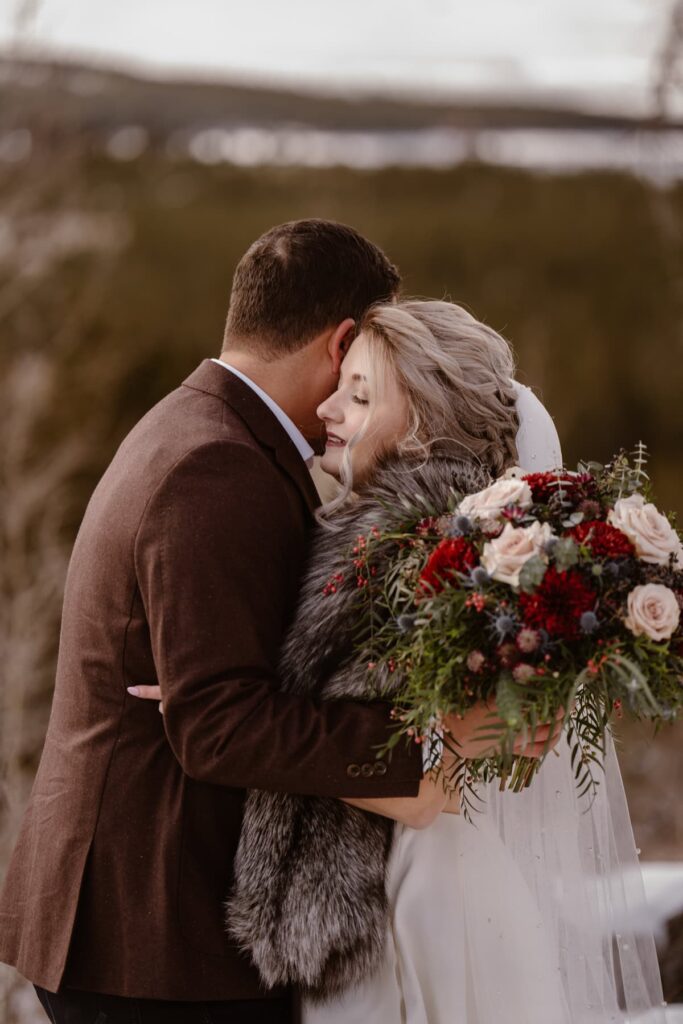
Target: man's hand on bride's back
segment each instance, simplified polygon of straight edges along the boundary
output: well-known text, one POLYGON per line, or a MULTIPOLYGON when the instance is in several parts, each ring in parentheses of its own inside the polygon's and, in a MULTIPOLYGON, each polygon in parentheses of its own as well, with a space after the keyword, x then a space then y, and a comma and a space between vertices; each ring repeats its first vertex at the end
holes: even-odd
MULTIPOLYGON (((452 715, 447 717, 444 723, 445 729, 459 755, 469 759, 481 758, 495 752, 500 743, 491 737, 503 734, 504 726, 499 717, 495 703, 478 702, 462 718, 452 715)), ((514 753, 521 756, 538 758, 556 745, 561 735, 564 715, 564 711, 560 709, 555 719, 547 723, 539 724, 533 736, 518 739, 514 746, 514 753)))
POLYGON ((136 697, 146 700, 153 700, 158 702, 158 710, 162 715, 164 712, 160 687, 156 685, 145 685, 140 684, 127 687, 127 692, 136 697))

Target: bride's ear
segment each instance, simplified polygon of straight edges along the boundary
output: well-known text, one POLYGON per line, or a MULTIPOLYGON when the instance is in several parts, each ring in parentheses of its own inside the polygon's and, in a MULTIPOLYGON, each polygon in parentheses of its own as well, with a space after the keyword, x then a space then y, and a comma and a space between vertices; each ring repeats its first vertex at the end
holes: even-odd
POLYGON ((334 375, 339 375, 341 364, 354 337, 355 321, 351 318, 347 318, 339 324, 331 335, 328 342, 328 353, 332 363, 331 370, 334 375))

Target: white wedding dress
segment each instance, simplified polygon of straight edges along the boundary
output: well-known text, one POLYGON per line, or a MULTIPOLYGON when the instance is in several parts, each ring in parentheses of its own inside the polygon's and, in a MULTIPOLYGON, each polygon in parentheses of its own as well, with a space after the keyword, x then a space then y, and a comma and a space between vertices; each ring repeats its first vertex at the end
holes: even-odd
MULTIPOLYGON (((473 825, 460 815, 442 814, 430 828, 418 831, 397 824, 387 875, 390 916, 384 964, 378 972, 337 998, 324 1003, 303 1003, 303 1024, 585 1024, 642 1019, 637 1015, 661 1004, 662 998, 653 940, 630 932, 629 907, 643 905, 636 852, 616 758, 610 745, 605 778, 592 805, 577 800, 568 747, 561 742, 559 756, 550 756, 529 789, 520 794, 502 793, 492 784, 473 825), (626 1012, 620 1008, 616 987, 621 987, 626 1012)), ((517 439, 520 466, 530 471, 556 468, 562 462, 558 436, 549 414, 530 390, 518 384, 519 433, 517 439)), ((657 1009, 647 1016, 648 1024, 664 1020, 657 1009)))

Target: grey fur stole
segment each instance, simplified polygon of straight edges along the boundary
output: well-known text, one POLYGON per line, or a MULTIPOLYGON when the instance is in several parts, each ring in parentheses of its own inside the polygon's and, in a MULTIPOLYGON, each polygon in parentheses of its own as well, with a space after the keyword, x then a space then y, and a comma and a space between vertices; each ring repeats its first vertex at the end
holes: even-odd
MULTIPOLYGON (((382 962, 388 917, 385 875, 393 834, 393 822, 333 799, 258 791, 249 791, 235 867, 235 885, 227 906, 227 929, 251 957, 267 986, 295 984, 313 998, 325 999, 371 975, 382 962)), ((282 652, 281 675, 284 690, 325 699, 345 698, 370 699, 379 696, 369 683, 364 661, 352 643, 358 624, 358 593, 354 575, 348 572, 350 554, 359 534, 367 535, 373 527, 384 533, 416 518, 406 510, 405 498, 424 507, 424 515, 445 513, 453 504, 454 492, 469 493, 486 485, 489 479, 476 466, 452 459, 435 457, 416 467, 394 459, 383 466, 370 487, 333 519, 335 529, 317 527, 297 611, 282 652), (345 575, 334 596, 322 596, 326 582, 338 572, 345 575)), ((372 548, 379 579, 394 545, 372 548)))

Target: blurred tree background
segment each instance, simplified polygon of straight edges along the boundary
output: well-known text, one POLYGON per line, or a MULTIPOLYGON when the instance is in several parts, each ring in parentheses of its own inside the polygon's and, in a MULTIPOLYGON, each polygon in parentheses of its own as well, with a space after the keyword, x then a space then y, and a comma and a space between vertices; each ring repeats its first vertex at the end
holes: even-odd
MULTIPOLYGON (((93 487, 131 425, 207 356, 218 355, 234 266, 251 241, 273 224, 301 217, 326 217, 351 224, 383 247, 400 267, 408 295, 450 297, 504 334, 514 344, 521 380, 535 388, 556 420, 568 465, 581 457, 606 461, 617 449, 644 440, 652 451, 651 473, 661 507, 683 510, 683 479, 679 468, 683 429, 683 184, 674 178, 660 183, 613 170, 549 174, 470 161, 448 168, 242 167, 198 162, 156 143, 122 158, 101 145, 78 104, 46 107, 45 89, 0 96, 0 413, 1 600, 0 607, 0 862, 4 863, 14 840, 41 750, 50 705, 62 586, 71 544, 93 487)), ((683 811, 678 790, 683 771, 681 722, 657 736, 618 723, 626 742, 621 755, 638 843, 650 859, 683 859, 683 811)), ((660 91, 664 105, 676 61, 670 58, 660 91)))
MULTIPOLYGON (((4 342, 0 353, 5 597, 5 699, 14 700, 37 671, 14 668, 15 644, 29 648, 20 656, 44 663, 44 673, 20 719, 36 725, 18 759, 28 781, 37 759, 49 702, 55 622, 58 571, 49 596, 35 593, 36 609, 25 603, 27 587, 43 588, 51 572, 42 546, 46 528, 69 547, 90 492, 126 432, 149 407, 182 380, 202 358, 218 354, 234 265, 251 241, 272 224, 312 215, 348 222, 380 244, 400 266, 407 295, 452 297, 506 335, 516 350, 520 379, 535 387, 555 417, 569 465, 582 456, 605 461, 619 448, 645 440, 652 450, 651 474, 662 506, 683 509, 683 481, 679 469, 683 427, 683 321, 681 299, 683 185, 662 188, 615 171, 544 175, 472 163, 446 170, 245 169, 168 159, 154 152, 124 163, 87 151, 52 159, 49 138, 3 187, 3 231, 14 233, 3 254, 0 301, 4 342), (24 562, 10 580, 11 558, 19 539, 23 530, 24 562), (27 210, 16 198, 31 192, 27 210), (43 615, 55 621, 43 635, 43 615), (9 610, 19 601, 15 622, 9 610)), ((22 730, 6 710, 4 749, 23 747, 22 730)), ((683 856, 683 833, 661 837, 668 855, 683 856)))

